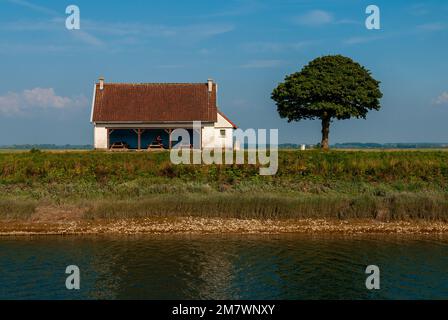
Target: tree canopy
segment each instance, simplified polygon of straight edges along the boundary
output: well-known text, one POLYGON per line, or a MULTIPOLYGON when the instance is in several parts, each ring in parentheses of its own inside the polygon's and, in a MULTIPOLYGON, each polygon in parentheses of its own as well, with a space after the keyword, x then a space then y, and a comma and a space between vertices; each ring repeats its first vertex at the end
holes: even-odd
POLYGON ((328 148, 328 139, 330 122, 334 119, 339 120, 353 118, 365 118, 369 110, 380 110, 380 100, 382 96, 379 86, 380 82, 372 77, 370 71, 351 59, 340 55, 331 55, 317 58, 312 61, 299 72, 286 76, 285 81, 273 90, 271 97, 276 102, 278 111, 281 118, 287 118, 288 122, 306 119, 320 119, 322 123, 322 140, 321 144, 324 149, 328 148))

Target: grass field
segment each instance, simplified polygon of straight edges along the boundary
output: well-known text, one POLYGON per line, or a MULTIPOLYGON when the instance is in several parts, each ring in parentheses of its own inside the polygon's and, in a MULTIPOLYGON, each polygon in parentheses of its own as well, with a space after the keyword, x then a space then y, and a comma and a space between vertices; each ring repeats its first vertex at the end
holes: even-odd
POLYGON ((51 152, 0 152, 0 219, 28 219, 40 207, 65 207, 81 212, 85 219, 163 216, 237 217, 244 218, 372 218, 380 220, 395 220, 418 219, 448 221, 448 152, 439 150, 409 151, 353 151, 285 151, 279 151, 279 170, 275 176, 259 176, 259 165, 172 165, 167 152, 141 153, 134 152, 118 153, 87 151, 51 152))

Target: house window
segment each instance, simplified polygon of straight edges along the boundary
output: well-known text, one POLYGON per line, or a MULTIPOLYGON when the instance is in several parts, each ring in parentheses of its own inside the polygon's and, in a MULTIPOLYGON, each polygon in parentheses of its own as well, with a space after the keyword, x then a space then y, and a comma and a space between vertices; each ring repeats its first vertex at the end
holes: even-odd
POLYGON ((225 138, 226 134, 226 130, 225 129, 221 129, 220 132, 220 136, 223 138, 225 138))

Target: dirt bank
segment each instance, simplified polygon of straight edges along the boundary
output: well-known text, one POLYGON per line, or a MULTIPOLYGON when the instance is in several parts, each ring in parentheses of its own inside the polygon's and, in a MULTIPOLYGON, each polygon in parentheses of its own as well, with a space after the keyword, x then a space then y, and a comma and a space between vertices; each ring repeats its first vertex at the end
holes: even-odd
POLYGON ((380 233, 389 234, 435 234, 448 233, 448 223, 420 221, 380 222, 373 220, 346 220, 308 219, 261 220, 255 219, 178 217, 164 218, 155 218, 150 218, 118 220, 97 220, 93 221, 77 220, 63 220, 55 222, 43 221, 0 221, 0 236, 15 235, 71 235, 94 234, 211 234, 235 233, 244 234, 263 234, 296 233, 308 234, 323 233, 356 234, 376 234, 380 233))

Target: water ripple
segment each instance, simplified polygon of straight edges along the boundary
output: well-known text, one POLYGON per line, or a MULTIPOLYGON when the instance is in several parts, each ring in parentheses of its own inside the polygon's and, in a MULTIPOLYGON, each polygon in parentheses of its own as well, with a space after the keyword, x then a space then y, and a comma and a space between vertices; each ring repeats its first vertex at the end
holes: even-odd
POLYGON ((448 294, 448 239, 444 237, 377 236, 361 237, 277 235, 273 236, 152 236, 118 237, 64 237, 0 238, 0 299, 235 299, 448 299, 448 294), (71 264, 78 265, 82 271, 80 291, 69 291, 65 289, 65 267, 71 264), (378 265, 381 270, 381 290, 375 291, 366 290, 364 284, 366 277, 364 270, 368 264, 378 265))

